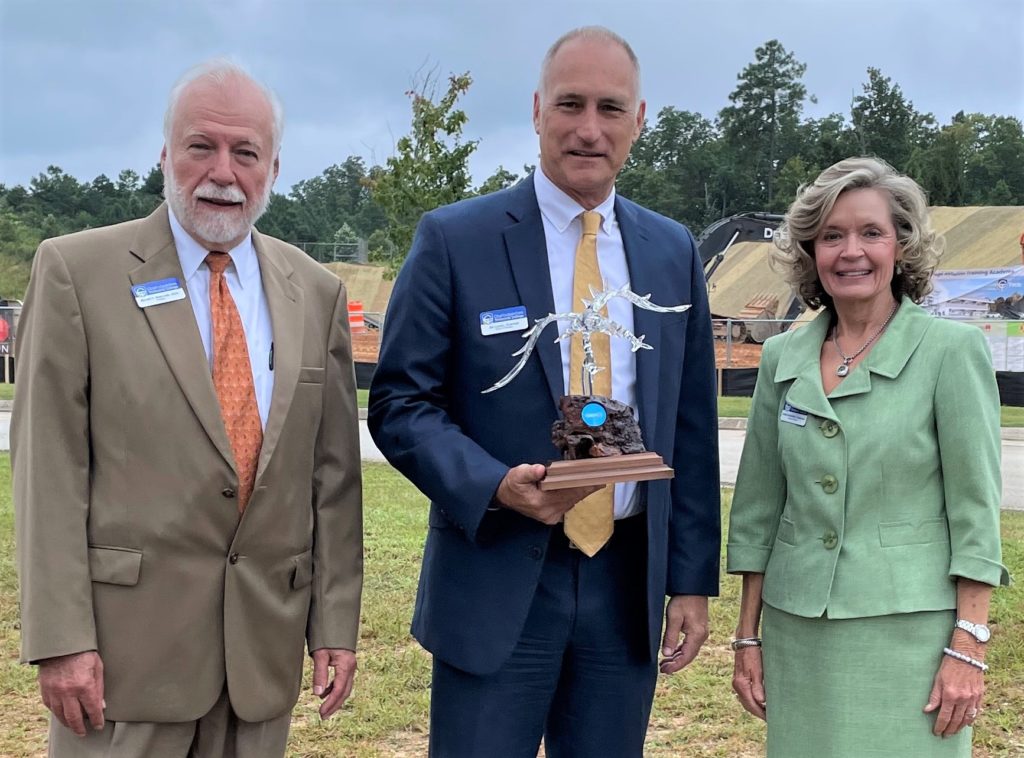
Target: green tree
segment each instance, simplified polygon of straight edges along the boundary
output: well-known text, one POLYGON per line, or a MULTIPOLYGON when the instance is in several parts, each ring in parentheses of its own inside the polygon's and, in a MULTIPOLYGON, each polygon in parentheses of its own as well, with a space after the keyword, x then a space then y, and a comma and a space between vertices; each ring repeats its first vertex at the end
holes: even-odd
POLYGON ((83 208, 83 184, 57 166, 51 165, 47 170, 31 180, 29 188, 31 196, 29 216, 27 220, 31 225, 43 227, 58 234, 74 231, 77 227, 73 220, 83 208))
POLYGON ((933 136, 935 121, 933 115, 919 113, 910 101, 905 98, 900 87, 874 67, 869 67, 867 71, 869 79, 863 86, 863 93, 855 97, 851 110, 853 127, 857 140, 858 152, 863 155, 873 155, 884 159, 900 171, 905 171, 915 146, 927 141, 933 136))
POLYGON ((462 133, 468 118, 464 111, 456 107, 459 98, 469 90, 472 80, 468 73, 449 76, 447 90, 437 99, 436 78, 430 74, 419 88, 407 92, 412 104, 411 132, 398 140, 394 155, 388 158, 385 166, 371 172, 367 181, 375 201, 382 209, 387 220, 385 237, 390 244, 371 248, 371 256, 385 262, 393 272, 397 272, 411 244, 417 224, 422 214, 437 207, 463 199, 472 194, 468 161, 479 141, 464 139, 462 133))
POLYGON ((328 167, 321 175, 308 180, 301 181, 294 186, 289 196, 292 203, 290 222, 293 226, 287 233, 286 239, 305 242, 332 242, 334 233, 346 223, 361 237, 368 237, 375 230, 385 225, 385 218, 382 210, 374 201, 368 185, 369 174, 361 157, 351 155, 344 162, 328 167))
POLYGON ((755 61, 744 68, 738 77, 739 83, 729 97, 732 104, 719 112, 719 123, 729 151, 730 174, 734 177, 751 178, 756 182, 758 193, 767 208, 775 208, 775 183, 780 167, 799 150, 798 128, 807 91, 801 80, 807 68, 777 40, 771 40, 755 50, 755 61))
POLYGON ((296 219, 297 211, 295 202, 282 194, 272 192, 265 212, 257 222, 257 227, 261 232, 280 239, 291 242, 297 242, 310 241, 295 232, 299 225, 296 219))
POLYGON ((847 124, 843 114, 834 113, 819 119, 808 119, 802 122, 799 128, 799 155, 809 170, 818 172, 843 159, 864 153, 859 147, 853 129, 847 124))
POLYGON ((101 173, 92 182, 82 186, 82 210, 86 211, 91 217, 90 221, 98 226, 107 223, 106 219, 112 211, 112 207, 121 202, 122 194, 110 179, 101 173))
POLYGON ((499 165, 498 169, 489 177, 475 190, 475 194, 480 195, 484 195, 513 186, 521 178, 516 174, 499 165))
POLYGON ((156 197, 162 197, 163 193, 164 176, 160 165, 156 164, 150 170, 142 184, 140 191, 144 194, 156 197))
MULTIPOLYGON (((20 261, 31 261, 35 251, 42 239, 38 232, 27 226, 14 211, 10 209, 5 201, 0 200, 0 258, 10 258, 20 261)), ((0 292, 0 296, 21 298, 21 293, 5 292, 0 292)))
POLYGON ((331 241, 338 243, 351 244, 358 242, 359 237, 356 233, 347 223, 343 223, 341 227, 335 231, 331 241))
POLYGON ((934 205, 962 206, 968 204, 969 187, 967 181, 967 167, 970 156, 977 148, 977 131, 974 119, 960 112, 954 116, 951 124, 942 127, 931 142, 915 149, 908 163, 907 172, 919 182, 928 194, 930 203, 934 205))
POLYGON ((997 206, 1016 205, 1015 198, 1007 182, 1003 179, 999 179, 989 194, 986 204, 997 206))
POLYGON ((788 206, 795 199, 797 191, 800 187, 813 181, 821 171, 815 166, 810 166, 799 156, 792 156, 784 165, 780 171, 777 183, 778 193, 776 197, 781 205, 788 206))
POLYGON ((976 148, 967 157, 965 165, 968 201, 972 204, 997 205, 1024 205, 1024 133, 1021 121, 1014 117, 974 114, 969 118, 975 130, 976 148))
POLYGON ((655 126, 645 125, 640 137, 634 145, 626 164, 617 181, 617 188, 625 196, 664 215, 693 226, 703 226, 711 215, 717 219, 717 214, 709 210, 709 189, 715 178, 717 167, 713 147, 718 137, 714 125, 699 113, 666 107, 659 112, 655 126))

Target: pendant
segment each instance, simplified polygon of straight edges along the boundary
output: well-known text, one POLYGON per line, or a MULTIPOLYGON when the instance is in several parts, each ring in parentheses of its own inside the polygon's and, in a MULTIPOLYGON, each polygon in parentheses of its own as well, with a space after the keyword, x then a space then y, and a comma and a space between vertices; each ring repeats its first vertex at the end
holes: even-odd
POLYGON ((846 363, 841 363, 836 369, 836 375, 840 377, 845 377, 849 372, 849 367, 846 363))

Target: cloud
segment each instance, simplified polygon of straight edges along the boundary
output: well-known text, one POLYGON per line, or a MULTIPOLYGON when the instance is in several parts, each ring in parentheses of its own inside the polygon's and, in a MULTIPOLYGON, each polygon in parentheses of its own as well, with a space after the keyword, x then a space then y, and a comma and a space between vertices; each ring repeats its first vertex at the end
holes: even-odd
POLYGON ((668 105, 715 117, 759 44, 776 37, 808 67, 804 83, 820 102, 807 106, 807 116, 846 112, 873 65, 892 78, 919 109, 933 112, 945 123, 959 109, 1024 117, 1024 67, 1019 64, 1024 5, 1017 0, 979 0, 955 3, 867 0, 780 0, 770 3, 753 0, 663 2, 659 0, 564 2, 519 0, 513 8, 475 0, 307 0, 137 1, 0 0, 0 183, 24 183, 53 163, 83 179, 131 168, 144 174, 155 161, 161 144, 160 128, 167 91, 184 69, 210 56, 232 54, 281 94, 287 117, 281 189, 356 154, 378 164, 390 156, 395 139, 408 131, 410 114, 406 92, 418 74, 435 68, 443 82, 449 73, 470 72, 475 82, 460 104, 469 116, 465 137, 482 140, 471 166, 479 182, 500 165, 518 172, 523 161, 536 162, 536 140, 530 124, 530 107, 543 53, 559 34, 581 23, 604 23, 624 35, 640 55, 649 118, 668 105))

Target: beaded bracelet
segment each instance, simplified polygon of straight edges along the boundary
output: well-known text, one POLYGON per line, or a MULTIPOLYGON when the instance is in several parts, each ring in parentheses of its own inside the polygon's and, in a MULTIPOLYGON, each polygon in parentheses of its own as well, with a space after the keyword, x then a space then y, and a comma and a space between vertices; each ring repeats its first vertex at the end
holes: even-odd
POLYGON ((762 640, 758 637, 751 637, 749 638, 742 638, 731 641, 730 646, 733 651, 737 651, 743 648, 752 647, 762 647, 762 640))
POLYGON ((975 667, 984 672, 988 671, 989 666, 983 662, 945 646, 943 649, 944 654, 951 657, 975 667))

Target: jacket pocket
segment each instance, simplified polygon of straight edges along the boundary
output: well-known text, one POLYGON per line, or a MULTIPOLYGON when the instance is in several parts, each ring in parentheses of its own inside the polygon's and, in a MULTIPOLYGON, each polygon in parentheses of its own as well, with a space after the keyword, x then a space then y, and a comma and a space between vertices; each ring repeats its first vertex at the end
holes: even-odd
POLYGON ((943 516, 918 522, 912 521, 886 522, 879 524, 879 539, 882 547, 890 547, 941 542, 949 542, 947 522, 943 516))
POLYGON ((311 584, 313 577, 313 561, 312 552, 311 550, 292 559, 294 564, 292 569, 291 584, 292 589, 300 589, 311 584))
POLYGON ((135 586, 138 582, 141 569, 142 552, 134 549, 116 547, 88 546, 88 555, 91 581, 96 582, 128 586, 135 586))
POLYGON ((323 384, 324 378, 324 369, 317 367, 299 367, 298 383, 319 384, 323 384))
POLYGON ((784 516, 780 520, 779 526, 776 537, 778 541, 794 546, 796 545, 796 533, 795 524, 788 518, 784 516))

